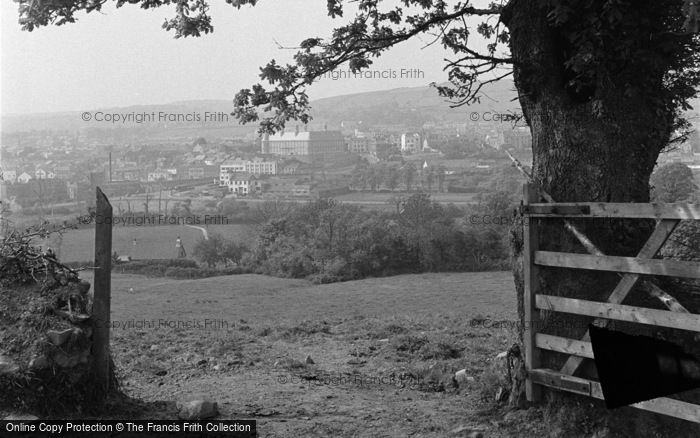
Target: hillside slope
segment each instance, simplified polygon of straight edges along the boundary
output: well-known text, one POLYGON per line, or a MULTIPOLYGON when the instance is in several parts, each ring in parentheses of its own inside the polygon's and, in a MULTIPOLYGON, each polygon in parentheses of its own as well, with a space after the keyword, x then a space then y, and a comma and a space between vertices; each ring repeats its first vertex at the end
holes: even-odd
MULTIPOLYGON (((449 103, 439 96, 435 88, 425 87, 400 88, 388 90, 330 97, 311 102, 314 126, 325 124, 336 129, 345 120, 370 120, 376 124, 390 124, 399 122, 409 122, 413 119, 422 120, 441 120, 447 118, 462 119, 471 111, 517 111, 520 105, 512 101, 516 96, 512 82, 502 81, 485 88, 480 104, 460 109, 451 109, 449 103)), ((168 130, 175 132, 184 128, 199 128, 204 134, 208 131, 223 128, 231 132, 247 132, 256 130, 254 125, 241 126, 230 115, 225 122, 202 122, 154 123, 140 124, 135 122, 117 123, 100 122, 93 120, 86 122, 81 118, 82 112, 64 112, 18 115, 2 115, 2 128, 4 133, 37 129, 72 130, 88 128, 113 129, 133 128, 141 130, 143 135, 151 136, 168 130)), ((198 113, 203 118, 205 112, 228 114, 233 110, 232 99, 184 101, 162 104, 90 109, 91 114, 99 111, 107 114, 154 113, 185 114, 198 113)))

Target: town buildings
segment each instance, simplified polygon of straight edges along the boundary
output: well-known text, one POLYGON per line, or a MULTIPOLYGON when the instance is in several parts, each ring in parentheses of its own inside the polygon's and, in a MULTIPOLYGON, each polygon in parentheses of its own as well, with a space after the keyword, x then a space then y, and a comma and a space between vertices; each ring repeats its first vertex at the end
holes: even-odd
POLYGON ((304 163, 294 158, 290 158, 290 159, 282 161, 279 166, 280 172, 278 173, 285 175, 292 175, 296 174, 301 173, 304 167, 304 163))
POLYGON ((364 135, 359 135, 357 134, 348 140, 348 152, 360 154, 368 153, 371 143, 376 143, 375 139, 364 135))
POLYGON ((347 143, 348 147, 348 152, 358 154, 371 156, 378 159, 386 159, 389 155, 392 148, 392 144, 386 140, 363 134, 357 135, 349 138, 347 143))

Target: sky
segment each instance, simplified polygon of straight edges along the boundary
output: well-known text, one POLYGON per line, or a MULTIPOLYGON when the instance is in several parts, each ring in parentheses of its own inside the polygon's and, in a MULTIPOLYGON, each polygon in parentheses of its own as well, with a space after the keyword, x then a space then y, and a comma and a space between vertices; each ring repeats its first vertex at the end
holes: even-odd
MULTIPOLYGON (((197 38, 173 39, 173 33, 161 29, 162 22, 175 14, 170 6, 147 11, 128 4, 117 10, 111 1, 101 12, 80 15, 77 23, 40 28, 30 32, 20 30, 15 2, 0 1, 0 113, 17 114, 89 110, 99 108, 168 103, 187 100, 214 99, 231 100, 237 91, 258 82, 259 68, 274 58, 280 63, 290 61, 294 51, 278 47, 293 47, 306 38, 314 36, 329 36, 333 27, 343 23, 327 16, 325 2, 318 0, 262 0, 256 7, 236 9, 219 0, 210 0, 214 33, 197 38)), ((422 73, 413 78, 377 79, 323 79, 308 90, 311 99, 368 91, 420 86, 445 81, 444 58, 449 55, 438 43, 425 47, 431 40, 429 35, 397 46, 377 61, 372 70, 383 72, 395 71, 399 77, 401 69, 417 69, 422 73)))

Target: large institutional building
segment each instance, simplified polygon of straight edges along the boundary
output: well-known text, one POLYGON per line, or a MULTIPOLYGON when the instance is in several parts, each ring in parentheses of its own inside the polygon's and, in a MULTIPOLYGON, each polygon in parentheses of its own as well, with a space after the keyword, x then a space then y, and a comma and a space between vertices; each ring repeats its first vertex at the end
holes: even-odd
POLYGON ((277 163, 274 161, 268 160, 258 157, 248 160, 237 159, 231 160, 227 160, 220 165, 220 171, 222 175, 228 172, 244 172, 256 175, 275 175, 277 172, 277 163))
POLYGON ((314 156, 328 154, 344 153, 347 150, 344 138, 340 131, 305 131, 301 132, 298 130, 291 132, 282 132, 271 135, 265 135, 262 140, 262 153, 290 156, 314 156))

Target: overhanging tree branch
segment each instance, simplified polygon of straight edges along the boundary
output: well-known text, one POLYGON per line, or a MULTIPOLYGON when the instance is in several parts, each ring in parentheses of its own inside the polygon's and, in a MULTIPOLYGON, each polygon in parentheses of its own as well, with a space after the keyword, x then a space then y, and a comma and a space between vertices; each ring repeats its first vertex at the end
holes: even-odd
MULTIPOLYGON (((499 14, 502 8, 497 5, 487 9, 478 9, 470 6, 458 5, 453 12, 447 13, 445 4, 432 5, 429 12, 404 17, 402 10, 397 8, 387 13, 380 13, 377 8, 379 0, 359 1, 359 13, 349 25, 337 28, 329 42, 318 38, 307 39, 300 44, 301 49, 295 56, 296 65, 279 66, 273 61, 261 70, 261 78, 276 87, 268 91, 259 83, 238 93, 234 102, 235 108, 233 114, 243 123, 260 121, 260 132, 271 133, 284 127, 285 122, 292 119, 298 119, 305 123, 309 120, 308 107, 299 108, 298 101, 308 105, 305 93, 301 100, 294 97, 320 77, 347 63, 351 71, 356 73, 371 66, 373 58, 378 57, 385 51, 420 34, 428 33, 436 27, 440 30, 438 36, 444 47, 458 49, 464 45, 458 43, 459 35, 468 33, 467 28, 446 30, 457 20, 465 24, 464 17, 469 15, 490 16, 499 14), (284 81, 277 80, 284 76, 284 81), (405 25, 396 29, 399 24, 405 25)), ((495 32, 490 27, 479 32, 489 37, 494 35, 498 38, 489 49, 489 56, 470 49, 460 62, 451 64, 450 82, 461 87, 450 92, 448 87, 439 87, 437 91, 446 97, 460 96, 460 104, 469 103, 469 97, 465 97, 465 90, 480 90, 481 86, 472 89, 472 84, 480 75, 485 65, 496 66, 512 62, 511 58, 494 56, 496 45, 499 39, 507 40, 495 32), (469 61, 488 61, 477 66, 469 65, 469 61), (460 80, 466 80, 468 84, 465 88, 460 80), (469 74, 457 70, 472 70, 469 74)), ((408 4, 418 4, 413 0, 407 0, 408 4)))

